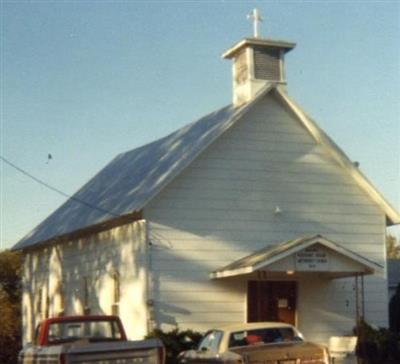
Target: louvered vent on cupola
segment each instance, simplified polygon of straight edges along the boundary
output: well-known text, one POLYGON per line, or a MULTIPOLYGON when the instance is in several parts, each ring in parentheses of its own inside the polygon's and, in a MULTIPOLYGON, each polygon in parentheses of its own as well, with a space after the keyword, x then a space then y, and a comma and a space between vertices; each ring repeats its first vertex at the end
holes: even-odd
POLYGON ((260 47, 254 47, 254 75, 256 79, 269 80, 283 81, 283 76, 281 68, 281 57, 279 48, 274 48, 268 49, 260 47))

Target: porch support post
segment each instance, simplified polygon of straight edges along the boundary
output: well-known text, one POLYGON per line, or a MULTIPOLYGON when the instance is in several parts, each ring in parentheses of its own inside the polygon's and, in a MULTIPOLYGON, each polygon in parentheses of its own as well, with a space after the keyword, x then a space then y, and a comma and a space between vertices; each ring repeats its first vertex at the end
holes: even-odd
POLYGON ((358 273, 356 273, 355 278, 355 283, 356 307, 356 324, 358 324, 360 316, 360 310, 359 293, 359 286, 358 273))
POLYGON ((364 321, 365 315, 365 298, 364 281, 364 273, 362 273, 361 276, 361 301, 362 307, 361 316, 362 314, 361 319, 363 319, 364 321))

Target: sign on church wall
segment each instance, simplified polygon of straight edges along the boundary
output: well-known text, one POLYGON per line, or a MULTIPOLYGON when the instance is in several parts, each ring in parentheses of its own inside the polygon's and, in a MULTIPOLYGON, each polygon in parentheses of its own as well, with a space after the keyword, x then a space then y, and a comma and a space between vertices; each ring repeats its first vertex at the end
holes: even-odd
POLYGON ((296 253, 295 262, 296 266, 296 270, 301 271, 329 271, 329 256, 328 252, 320 247, 316 246, 312 246, 305 249, 301 251, 296 253))

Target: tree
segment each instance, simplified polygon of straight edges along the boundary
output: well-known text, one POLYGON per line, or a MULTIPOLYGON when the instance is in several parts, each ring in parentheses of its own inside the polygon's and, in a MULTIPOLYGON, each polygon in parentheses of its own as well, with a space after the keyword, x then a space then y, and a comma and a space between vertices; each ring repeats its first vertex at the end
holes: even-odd
POLYGON ((400 259, 400 247, 397 242, 397 239, 392 235, 388 234, 386 237, 386 244, 387 258, 390 259, 400 259))
POLYGON ((0 337, 0 363, 5 364, 12 364, 16 363, 21 344, 21 257, 20 253, 7 250, 0 252, 0 310, 1 314, 0 337))
POLYGON ((400 284, 398 284, 395 295, 391 298, 389 306, 390 327, 391 331, 395 332, 396 333, 400 333, 400 284))

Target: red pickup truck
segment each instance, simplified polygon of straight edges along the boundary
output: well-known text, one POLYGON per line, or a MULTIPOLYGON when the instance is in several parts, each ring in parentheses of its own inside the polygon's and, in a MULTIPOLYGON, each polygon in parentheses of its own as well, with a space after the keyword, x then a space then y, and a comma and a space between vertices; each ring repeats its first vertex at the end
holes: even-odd
POLYGON ((115 316, 66 316, 46 319, 37 327, 34 342, 23 348, 19 355, 19 364, 89 364, 93 363, 100 364, 165 364, 165 350, 161 340, 153 339, 134 341, 128 341, 122 324, 119 318, 115 316))

